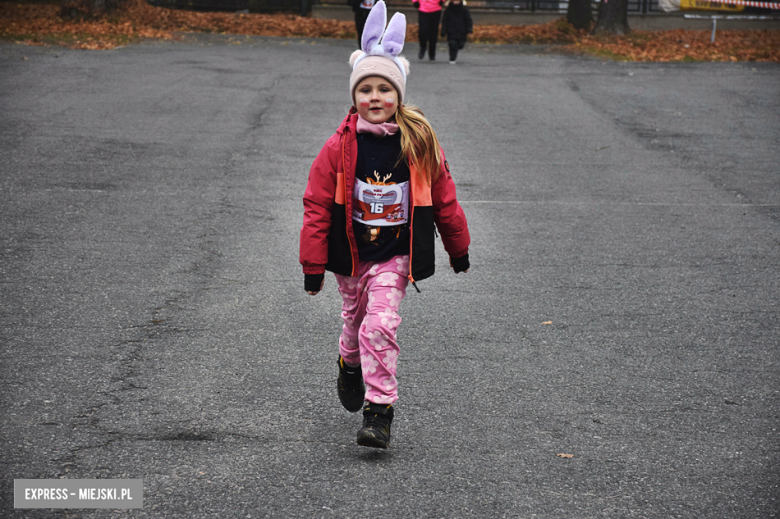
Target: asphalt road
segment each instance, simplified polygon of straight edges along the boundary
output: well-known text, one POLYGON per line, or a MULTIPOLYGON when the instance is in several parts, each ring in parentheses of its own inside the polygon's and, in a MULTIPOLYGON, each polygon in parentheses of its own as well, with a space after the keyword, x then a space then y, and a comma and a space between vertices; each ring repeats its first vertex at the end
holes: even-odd
POLYGON ((450 163, 473 236, 471 272, 455 276, 439 247, 437 275, 409 293, 401 308, 398 405, 390 450, 377 452, 354 444, 361 417, 341 410, 335 390, 340 298, 330 275, 320 296, 306 296, 297 254, 303 192, 310 163, 348 109, 348 59, 353 42, 214 36, 94 52, 0 44, 0 335, 2 400, 0 490, 3 517, 253 518, 257 517, 528 518, 764 518, 780 516, 780 315, 780 65, 755 63, 638 64, 562 55, 547 47, 467 46, 456 66, 413 59, 406 95, 433 121, 450 163), (13 510, 13 479, 144 479, 143 510, 13 510))

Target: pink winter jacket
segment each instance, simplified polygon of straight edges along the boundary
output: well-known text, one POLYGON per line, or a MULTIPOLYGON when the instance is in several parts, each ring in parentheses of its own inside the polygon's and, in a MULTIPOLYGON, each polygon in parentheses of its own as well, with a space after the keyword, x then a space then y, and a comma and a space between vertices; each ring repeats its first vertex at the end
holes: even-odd
MULTIPOLYGON (((358 251, 352 228, 353 196, 358 151, 356 137, 357 112, 354 106, 334 134, 329 138, 312 165, 303 200, 304 209, 303 224, 300 235, 300 260, 304 274, 320 274, 327 270, 346 276, 356 276, 359 262, 358 251)), ((439 176, 432 186, 426 182, 413 165, 410 165, 410 265, 409 279, 413 283, 433 275, 435 263, 434 252, 435 227, 439 231, 446 251, 451 258, 461 258, 467 254, 470 240, 466 217, 457 199, 455 186, 442 151, 442 164, 439 176)))
POLYGON ((442 8, 439 0, 419 0, 414 3, 419 3, 419 11, 426 13, 436 12, 441 10, 442 8))

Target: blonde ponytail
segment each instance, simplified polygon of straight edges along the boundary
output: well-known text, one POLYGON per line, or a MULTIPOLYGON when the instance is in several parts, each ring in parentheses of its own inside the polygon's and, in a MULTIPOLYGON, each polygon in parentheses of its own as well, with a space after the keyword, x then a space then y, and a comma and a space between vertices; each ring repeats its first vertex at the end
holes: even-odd
POLYGON ((438 177, 441 165, 441 150, 439 142, 434 130, 420 109, 412 105, 400 105, 396 113, 395 118, 401 132, 402 160, 407 159, 414 164, 427 183, 432 185, 438 177))

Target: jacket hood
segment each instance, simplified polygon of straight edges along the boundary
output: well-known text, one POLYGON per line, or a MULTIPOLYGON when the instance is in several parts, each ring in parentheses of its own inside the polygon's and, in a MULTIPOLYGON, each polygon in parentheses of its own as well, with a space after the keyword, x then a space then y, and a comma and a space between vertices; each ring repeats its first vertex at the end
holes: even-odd
POLYGON ((357 110, 353 105, 336 131, 339 135, 343 135, 348 128, 354 133, 356 133, 356 128, 358 117, 357 110))

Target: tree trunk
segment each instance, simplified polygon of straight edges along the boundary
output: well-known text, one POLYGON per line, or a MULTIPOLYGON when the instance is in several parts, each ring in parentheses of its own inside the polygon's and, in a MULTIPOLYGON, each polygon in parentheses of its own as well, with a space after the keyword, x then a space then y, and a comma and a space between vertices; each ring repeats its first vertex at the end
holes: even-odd
POLYGON ((627 16, 628 9, 628 4, 627 0, 602 0, 599 10, 598 17, 594 30, 594 34, 605 33, 611 34, 624 35, 630 32, 627 16))
POLYGON ((589 30, 592 22, 591 4, 591 0, 569 0, 567 12, 567 21, 573 26, 578 29, 589 30))

